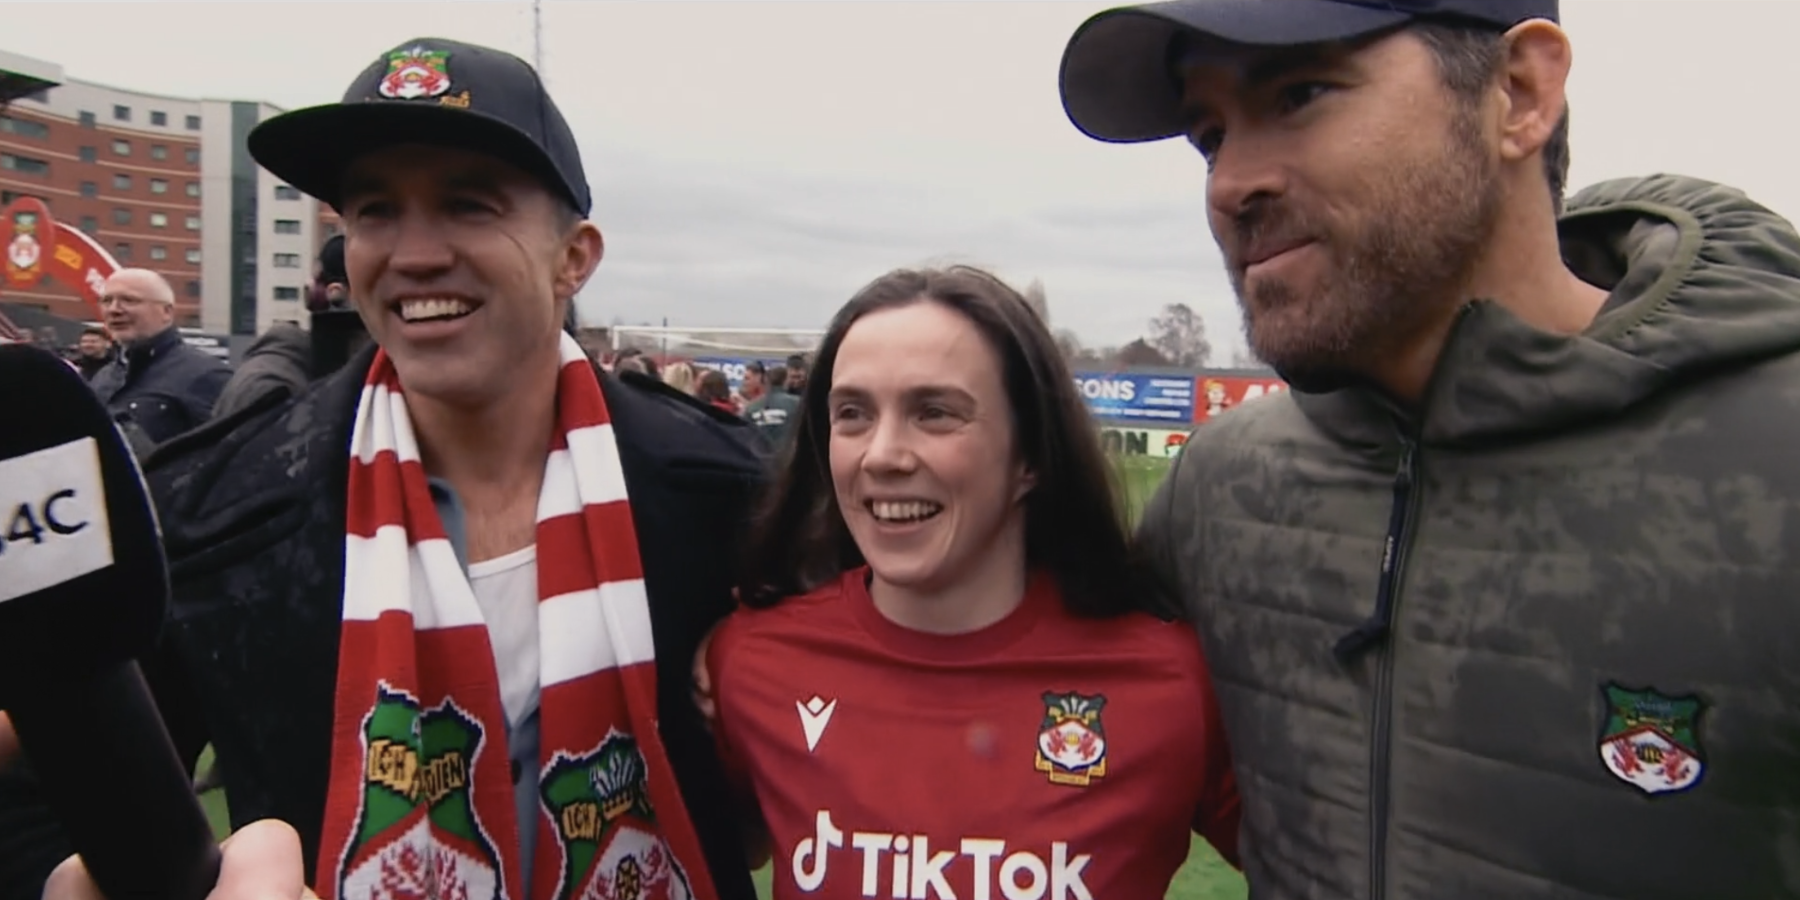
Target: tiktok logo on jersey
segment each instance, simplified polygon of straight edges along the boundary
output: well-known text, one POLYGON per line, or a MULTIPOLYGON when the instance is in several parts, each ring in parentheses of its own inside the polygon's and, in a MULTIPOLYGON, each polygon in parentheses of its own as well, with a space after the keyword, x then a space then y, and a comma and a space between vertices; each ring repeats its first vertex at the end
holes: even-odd
POLYGON ((1067 842, 1052 842, 1048 858, 1027 848, 1008 853, 1005 839, 963 838, 945 844, 957 848, 933 851, 933 841, 928 835, 853 831, 847 835, 833 823, 829 810, 817 811, 815 836, 800 840, 791 853, 792 874, 799 889, 810 894, 824 887, 832 861, 839 861, 840 878, 850 874, 843 872, 845 856, 860 854, 860 866, 853 870, 860 876, 861 896, 894 900, 1044 900, 1094 900, 1081 875, 1092 858, 1088 853, 1071 856, 1067 842), (957 865, 966 858, 970 865, 957 865))

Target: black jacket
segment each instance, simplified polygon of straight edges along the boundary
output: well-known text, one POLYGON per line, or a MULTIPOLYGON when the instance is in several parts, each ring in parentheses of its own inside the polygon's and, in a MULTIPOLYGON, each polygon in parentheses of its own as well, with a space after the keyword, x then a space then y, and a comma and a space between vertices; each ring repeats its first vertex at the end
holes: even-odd
MULTIPOLYGON (((309 881, 316 866, 327 784, 344 572, 345 510, 350 427, 372 347, 349 366, 291 399, 275 395, 160 446, 146 467, 164 531, 174 597, 153 685, 178 747, 191 766, 206 743, 212 742, 224 774, 233 828, 270 816, 290 822, 303 838, 309 881)), ((645 377, 599 375, 614 426, 639 541, 656 644, 661 735, 723 899, 754 898, 731 794, 708 732, 691 700, 691 664, 700 638, 733 608, 727 567, 713 564, 745 531, 748 509, 765 471, 748 425, 645 377)), ((68 850, 33 848, 42 858, 31 865, 38 883, 68 850)))
POLYGON ((235 367, 235 371, 219 395, 211 411, 211 417, 227 417, 254 404, 266 394, 279 392, 285 395, 299 394, 311 380, 311 342, 309 333, 295 325, 279 323, 260 336, 247 348, 235 367))
POLYGON ((185 343, 177 329, 170 328, 121 352, 118 358, 93 375, 89 384, 116 419, 140 429, 152 443, 160 443, 210 420, 215 401, 232 375, 225 362, 185 343))

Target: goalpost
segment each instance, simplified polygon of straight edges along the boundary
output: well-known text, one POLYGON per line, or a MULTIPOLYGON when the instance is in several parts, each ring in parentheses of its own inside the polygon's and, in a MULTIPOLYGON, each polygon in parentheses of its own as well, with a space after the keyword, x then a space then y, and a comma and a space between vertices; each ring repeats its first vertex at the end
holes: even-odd
POLYGON ((609 350, 614 354, 626 349, 633 349, 657 358, 695 362, 703 365, 717 361, 781 361, 794 354, 811 356, 824 336, 823 329, 721 328, 702 327, 618 325, 608 328, 609 350))

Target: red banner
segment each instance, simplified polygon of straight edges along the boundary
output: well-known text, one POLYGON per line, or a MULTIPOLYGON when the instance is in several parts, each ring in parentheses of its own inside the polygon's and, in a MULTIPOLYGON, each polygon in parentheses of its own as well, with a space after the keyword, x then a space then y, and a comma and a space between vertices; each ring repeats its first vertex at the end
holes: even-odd
POLYGON ((41 200, 34 197, 20 197, 0 211, 0 233, 6 242, 5 259, 5 284, 19 289, 35 287, 46 273, 46 265, 55 247, 55 231, 48 209, 41 200))
POLYGON ((99 303, 105 280, 121 267, 102 246, 78 229, 53 219, 44 203, 35 197, 20 197, 0 211, 0 238, 6 241, 4 285, 19 289, 35 287, 47 273, 74 291, 91 306, 96 319, 101 318, 99 303))
POLYGON ((96 319, 102 318, 99 305, 105 281, 121 267, 102 246, 87 234, 59 220, 55 223, 57 239, 56 248, 49 265, 50 274, 78 293, 93 308, 96 319))
POLYGON ((1203 423, 1212 417, 1245 402, 1259 398, 1267 394, 1287 390, 1286 383, 1277 378, 1218 375, 1203 375, 1196 378, 1195 389, 1194 423, 1203 423))

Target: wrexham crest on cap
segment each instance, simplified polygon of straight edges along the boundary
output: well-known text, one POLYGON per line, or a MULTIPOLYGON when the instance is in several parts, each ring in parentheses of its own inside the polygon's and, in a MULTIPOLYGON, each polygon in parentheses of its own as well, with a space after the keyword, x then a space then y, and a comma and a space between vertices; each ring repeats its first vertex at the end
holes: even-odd
POLYGON ((1668 696, 1653 689, 1633 690, 1609 683, 1603 687, 1606 721, 1599 745, 1600 758, 1613 776, 1650 796, 1686 791, 1698 784, 1707 767, 1697 731, 1704 704, 1698 696, 1668 696))
POLYGON ((437 97, 450 91, 451 83, 447 68, 448 51, 432 50, 419 46, 391 52, 388 58, 388 70, 378 89, 382 96, 392 99, 410 100, 437 97))

